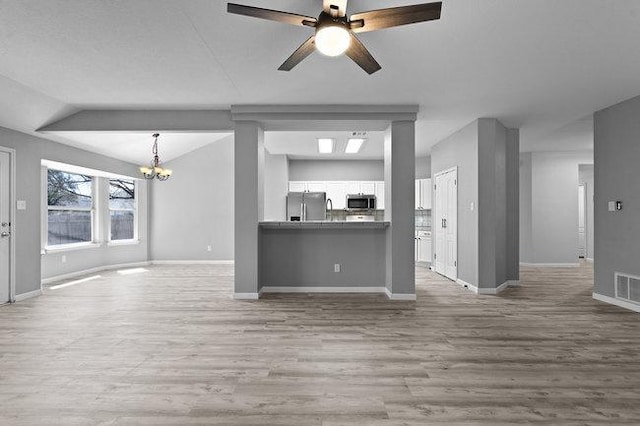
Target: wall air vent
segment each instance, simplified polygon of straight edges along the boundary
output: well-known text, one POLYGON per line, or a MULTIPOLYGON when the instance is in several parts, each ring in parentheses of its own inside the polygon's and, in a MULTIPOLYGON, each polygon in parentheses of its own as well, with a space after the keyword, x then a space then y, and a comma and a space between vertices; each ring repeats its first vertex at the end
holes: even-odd
POLYGON ((635 303, 640 305, 640 277, 625 274, 616 272, 614 275, 616 294, 616 298, 622 300, 635 303))

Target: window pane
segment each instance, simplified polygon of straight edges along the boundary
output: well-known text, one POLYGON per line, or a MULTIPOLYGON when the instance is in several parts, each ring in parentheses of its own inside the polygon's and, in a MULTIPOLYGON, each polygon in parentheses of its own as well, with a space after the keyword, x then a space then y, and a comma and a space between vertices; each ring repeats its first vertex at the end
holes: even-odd
POLYGON ((111 211, 111 240, 128 240, 134 238, 134 211, 111 211))
POLYGON ((48 206, 60 206, 82 208, 92 208, 92 179, 90 176, 68 173, 50 169, 48 172, 48 206))
POLYGON ((118 209, 133 210, 135 207, 135 185, 133 180, 110 179, 109 182, 110 187, 109 190, 109 205, 110 209, 118 209))
POLYGON ((71 244, 69 243, 89 242, 92 240, 91 231, 91 211, 48 210, 48 245, 71 244))

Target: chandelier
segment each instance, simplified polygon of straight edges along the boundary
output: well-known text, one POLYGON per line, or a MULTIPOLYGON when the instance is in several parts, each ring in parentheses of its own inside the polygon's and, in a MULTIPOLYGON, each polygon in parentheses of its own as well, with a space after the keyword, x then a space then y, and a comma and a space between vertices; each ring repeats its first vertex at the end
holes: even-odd
POLYGON ((151 162, 150 166, 141 166, 139 169, 143 175, 145 179, 152 179, 156 178, 161 181, 168 180, 172 173, 172 170, 160 167, 160 162, 158 152, 158 142, 159 132, 152 135, 154 139, 152 150, 153 158, 151 162))

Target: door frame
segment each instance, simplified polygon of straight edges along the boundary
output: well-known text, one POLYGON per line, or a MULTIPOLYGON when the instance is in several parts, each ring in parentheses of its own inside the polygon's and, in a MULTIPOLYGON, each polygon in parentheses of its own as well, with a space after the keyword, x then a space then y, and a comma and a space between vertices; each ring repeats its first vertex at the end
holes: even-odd
POLYGON ((0 152, 9 154, 10 171, 9 174, 10 178, 9 191, 9 210, 11 225, 11 234, 9 250, 9 263, 10 267, 9 280, 9 303, 15 303, 16 288, 15 290, 16 280, 15 276, 16 270, 15 264, 16 242, 15 234, 16 226, 16 204, 15 200, 16 192, 16 150, 11 148, 0 146, 0 152))
MULTIPOLYGON (((432 217, 434 221, 436 217, 435 211, 437 210, 436 192, 435 191, 434 186, 437 177, 453 172, 456 172, 456 183, 458 179, 458 166, 454 166, 447 169, 442 170, 432 175, 432 217)), ((456 221, 456 278, 452 280, 457 280, 458 274, 457 257, 458 259, 458 228, 459 230, 458 221, 458 197, 457 182, 456 185, 456 210, 455 208, 456 221)), ((433 247, 436 243, 437 237, 437 227, 432 226, 432 256, 435 251, 435 247, 433 247)), ((446 263, 445 266, 445 273, 441 275, 449 279, 452 279, 446 275, 446 263)), ((433 262, 433 270, 436 271, 435 262, 433 262)))

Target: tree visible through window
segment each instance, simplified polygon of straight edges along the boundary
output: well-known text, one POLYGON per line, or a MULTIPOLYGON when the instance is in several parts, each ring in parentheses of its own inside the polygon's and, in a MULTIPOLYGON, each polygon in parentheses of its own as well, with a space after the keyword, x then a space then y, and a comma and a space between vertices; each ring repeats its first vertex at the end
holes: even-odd
POLYGON ((133 180, 113 179, 109 179, 109 198, 110 220, 110 238, 112 241, 123 240, 130 240, 135 238, 135 212, 136 208, 135 195, 135 184, 133 180))
POLYGON ((49 169, 47 177, 48 199, 48 233, 47 242, 48 246, 86 242, 91 242, 93 238, 92 229, 92 211, 93 207, 92 188, 92 177, 84 175, 70 173, 49 169))

